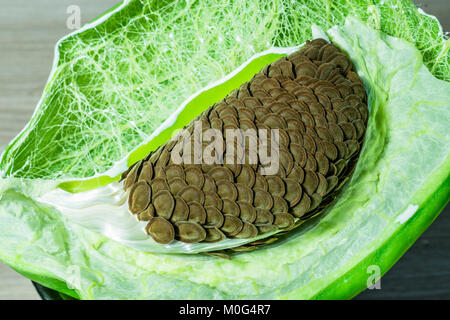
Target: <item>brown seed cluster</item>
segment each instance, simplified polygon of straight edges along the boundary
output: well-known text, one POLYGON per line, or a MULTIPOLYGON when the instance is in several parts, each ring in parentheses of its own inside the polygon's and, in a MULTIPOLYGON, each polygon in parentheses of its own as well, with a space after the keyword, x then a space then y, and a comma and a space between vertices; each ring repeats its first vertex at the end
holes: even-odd
MULTIPOLYGON (((300 50, 265 67, 248 82, 243 84, 218 103, 212 106, 194 120, 201 121, 203 129, 213 128, 221 131, 226 137, 226 129, 278 129, 279 135, 278 149, 279 167, 277 173, 270 175, 261 174, 262 163, 249 161, 249 153, 244 144, 237 143, 233 144, 233 151, 240 150, 235 157, 243 157, 242 161, 222 164, 176 164, 172 161, 171 152, 182 139, 169 141, 127 170, 122 176, 125 190, 129 190, 129 209, 140 221, 149 221, 145 231, 157 242, 166 244, 176 239, 187 243, 220 241, 226 238, 252 238, 258 235, 280 229, 287 230, 295 226, 295 218, 305 219, 311 217, 332 201, 334 192, 346 181, 356 160, 366 129, 368 112, 365 89, 346 55, 336 46, 321 39, 306 42, 300 50)), ((229 146, 225 145, 222 154, 216 156, 225 160, 229 146)), ((186 128, 189 132, 193 132, 194 125, 192 121, 186 128)))

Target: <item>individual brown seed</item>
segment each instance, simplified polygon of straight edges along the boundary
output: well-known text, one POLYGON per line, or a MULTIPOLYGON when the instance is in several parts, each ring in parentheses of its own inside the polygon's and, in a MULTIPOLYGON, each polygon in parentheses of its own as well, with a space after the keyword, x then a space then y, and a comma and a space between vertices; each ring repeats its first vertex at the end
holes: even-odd
POLYGON ((231 215, 239 217, 240 213, 240 208, 236 202, 228 199, 224 199, 223 202, 222 212, 225 214, 231 215))
POLYGON ((294 164, 294 160, 293 156, 286 147, 280 146, 279 147, 279 162, 283 168, 285 172, 285 173, 287 176, 290 172, 294 164))
POLYGON ((258 234, 263 234, 273 232, 278 230, 278 227, 272 224, 259 224, 261 225, 256 225, 256 226, 258 230, 258 234))
POLYGON ((164 168, 160 166, 154 166, 153 171, 154 169, 154 175, 153 179, 155 179, 159 178, 165 180, 167 180, 166 174, 164 168))
POLYGON ((220 211, 213 207, 205 207, 207 217, 206 220, 206 225, 208 226, 212 226, 220 228, 223 224, 224 220, 224 217, 220 211))
MULTIPOLYGON (((261 106, 261 104, 257 98, 253 97, 247 97, 242 99, 244 105, 249 109, 246 110, 251 110, 259 106, 261 106)), ((239 107, 238 111, 239 113, 239 109, 245 109, 241 107, 243 106, 239 107)))
POLYGON ((205 192, 207 191, 212 192, 216 192, 217 190, 216 184, 215 182, 208 174, 204 174, 204 182, 202 190, 205 192))
POLYGON ((339 176, 344 170, 346 166, 346 161, 342 159, 338 160, 335 164, 334 162, 335 167, 336 165, 337 171, 336 175, 339 176))
MULTIPOLYGON (((312 113, 313 117, 314 117, 315 125, 317 128, 321 128, 326 130, 328 123, 327 118, 326 120, 325 115, 316 113, 312 113)), ((319 105, 322 109, 318 109, 314 111, 321 110, 324 114, 325 112, 322 107, 319 103, 315 103, 315 105, 319 105)), ((332 136, 331 137, 332 139, 332 136)))
POLYGON ((252 109, 248 108, 249 107, 245 108, 241 107, 237 109, 238 113, 239 120, 248 120, 252 122, 253 122, 255 118, 255 114, 252 109))
POLYGON ((233 174, 235 177, 239 175, 241 170, 241 164, 237 163, 230 163, 232 164, 225 163, 224 166, 225 167, 231 170, 233 174))
POLYGON ((202 225, 205 224, 207 217, 206 211, 204 207, 200 203, 193 201, 189 203, 188 208, 189 206, 188 215, 188 221, 198 223, 202 225))
POLYGON ((320 65, 317 70, 317 75, 316 75, 318 79, 328 79, 331 73, 336 67, 336 65, 332 63, 324 63, 320 65))
POLYGON ((344 138, 347 139, 355 139, 357 135, 356 130, 356 128, 349 122, 342 122, 344 123, 339 123, 339 125, 342 130, 344 134, 344 138))
POLYGON ((165 172, 167 180, 169 181, 173 178, 179 178, 184 179, 185 176, 183 167, 177 164, 170 164, 165 168, 165 172))
POLYGON ((185 200, 188 205, 190 202, 195 201, 202 204, 204 203, 204 195, 202 191, 198 188, 194 186, 188 186, 179 191, 178 193, 178 197, 179 196, 185 200))
POLYGON ((336 164, 330 163, 329 165, 329 169, 327 175, 328 176, 338 175, 337 174, 337 169, 335 165, 336 164))
POLYGON ((140 212, 137 216, 138 220, 143 221, 150 221, 155 215, 155 210, 153 205, 151 203, 144 211, 140 212))
POLYGON ((180 221, 185 221, 188 219, 189 215, 189 208, 185 201, 180 197, 178 196, 174 196, 175 204, 172 216, 171 217, 170 221, 174 223, 180 221))
POLYGON ((312 77, 315 77, 316 75, 317 68, 313 63, 309 63, 308 62, 304 63, 301 63, 296 66, 295 69, 297 75, 300 74, 312 77))
POLYGON ((220 229, 227 235, 231 237, 235 236, 236 235, 241 231, 243 227, 243 223, 238 217, 231 215, 224 215, 224 222, 221 228, 220 229))
POLYGON ((317 162, 317 169, 318 173, 323 174, 321 175, 326 175, 328 171, 329 167, 329 162, 326 156, 322 153, 319 152, 315 154, 315 159, 317 162))
MULTIPOLYGON (((130 176, 130 172, 135 168, 136 164, 136 163, 132 165, 129 168, 121 174, 119 181, 120 182, 124 181, 128 177, 130 176)), ((123 189, 126 190, 126 188, 123 189)))
POLYGON ((303 193, 301 201, 292 208, 292 213, 295 217, 299 218, 303 216, 309 209, 311 205, 311 198, 305 193, 303 193))
POLYGON ((295 221, 293 216, 291 214, 284 212, 283 213, 279 213, 274 215, 274 225, 282 229, 287 229, 293 226, 295 221))
POLYGON ((175 225, 176 234, 180 241, 187 243, 194 243, 203 241, 206 237, 206 232, 204 228, 199 224, 195 222, 185 221, 181 221, 174 224, 175 225))
POLYGON ((299 183, 292 179, 287 178, 283 180, 286 186, 286 192, 284 196, 284 199, 288 201, 290 206, 292 207, 296 205, 300 200, 302 196, 303 191, 301 186, 299 183))
POLYGON ((196 167, 185 168, 185 175, 187 184, 195 186, 201 189, 203 186, 205 180, 202 172, 200 168, 196 167))
POLYGON ((301 167, 304 167, 306 164, 307 160, 307 156, 306 149, 298 144, 292 143, 290 146, 290 150, 294 159, 295 163, 296 164, 301 167))
POLYGON ((316 60, 318 58, 319 52, 319 48, 316 46, 309 46, 305 51, 305 56, 307 57, 311 60, 316 60))
POLYGON ((286 191, 285 186, 285 185, 282 179, 276 176, 267 176, 266 181, 267 179, 269 193, 273 196, 278 196, 283 197, 286 191))
POLYGON ((172 178, 168 183, 171 193, 176 195, 177 194, 186 187, 187 187, 185 180, 178 177, 174 178, 172 178))
POLYGON ((224 126, 230 125, 234 125, 238 126, 239 124, 239 122, 236 116, 232 115, 228 115, 224 116, 224 113, 218 115, 222 117, 221 119, 223 122, 224 126))
POLYGON ((261 120, 261 122, 268 126, 269 128, 274 129, 280 129, 287 128, 287 124, 285 120, 280 116, 278 114, 272 113, 268 113, 270 114, 266 114, 261 120))
MULTIPOLYGON (((276 242, 278 239, 277 237, 273 236, 274 237, 270 237, 257 240, 250 242, 248 245, 249 248, 257 246, 266 245, 276 242)), ((260 232, 267 226, 263 226, 261 227, 257 227, 260 234, 261 233, 266 233, 264 232, 260 232)), ((275 231, 272 229, 278 230, 278 227, 275 226, 275 228, 270 228, 273 230, 271 231, 275 231)))
POLYGON ((267 114, 270 113, 270 109, 268 108, 263 106, 259 106, 254 109, 256 119, 259 121, 267 114))
POLYGON ((227 199, 233 201, 237 200, 238 192, 234 184, 228 181, 224 180, 218 184, 218 189, 217 193, 221 199, 227 199))
POLYGON ((160 191, 165 190, 169 190, 169 187, 165 179, 159 178, 155 179, 153 179, 150 184, 153 196, 155 195, 160 191))
POLYGON ((357 133, 356 137, 359 141, 362 138, 365 133, 365 129, 366 130, 364 121, 362 119, 359 119, 355 120, 351 123, 353 124, 355 128, 357 133))
POLYGON ((274 216, 271 214, 269 210, 259 209, 257 209, 256 212, 257 212, 255 221, 254 222, 255 225, 257 226, 261 225, 272 224, 274 220, 274 216))
MULTIPOLYGON (((291 139, 286 131, 287 130, 280 129, 278 130, 279 140, 279 145, 284 147, 285 149, 289 147, 289 143, 291 142, 291 139)), ((291 111, 295 114, 298 115, 298 112, 289 108, 286 108, 281 111, 282 112, 287 109, 291 111)), ((283 112, 287 113, 286 111, 283 112)))
POLYGON ((331 60, 331 64, 332 63, 339 66, 345 72, 346 72, 350 64, 349 60, 348 59, 345 55, 341 54, 338 54, 335 58, 331 60))
POLYGON ((333 138, 333 141, 336 142, 342 142, 344 139, 344 134, 340 126, 335 123, 329 123, 328 125, 328 129, 333 138))
POLYGON ((306 133, 303 137, 303 146, 307 152, 314 154, 316 151, 316 145, 313 137, 307 134, 306 133))
MULTIPOLYGON (((286 104, 276 100, 272 99, 271 101, 270 99, 270 103, 264 105, 267 105, 267 109, 266 109, 264 114, 259 118, 258 119, 260 122, 268 114, 272 113, 275 114, 282 110, 286 108, 286 104)), ((269 129, 271 128, 266 124, 264 124, 265 127, 269 129)))
POLYGON ((326 194, 330 193, 336 186, 338 183, 338 178, 335 176, 329 176, 331 177, 327 177, 327 189, 326 194))
POLYGON ((261 189, 265 191, 269 190, 268 189, 268 185, 267 181, 261 174, 257 173, 255 175, 255 182, 253 187, 256 188, 261 189))
POLYGON ((234 247, 230 248, 231 251, 238 252, 248 252, 256 250, 259 247, 250 245, 251 246, 241 245, 243 246, 234 247))
POLYGON ((328 187, 328 183, 326 178, 325 177, 325 176, 320 173, 317 173, 318 179, 319 179, 319 183, 317 188, 316 191, 319 195, 323 197, 327 192, 328 187))
POLYGON ((252 203, 253 201, 253 190, 245 185, 237 183, 235 186, 237 188, 238 194, 237 200, 240 201, 252 203))
POLYGON ((322 198, 318 193, 314 193, 310 196, 311 202, 311 204, 309 210, 308 208, 308 212, 311 212, 315 210, 319 205, 322 200, 322 198))
POLYGON ((146 227, 146 231, 153 239, 155 241, 162 244, 167 244, 173 241, 175 236, 175 231, 173 225, 165 219, 161 217, 155 217, 148 223, 146 227))
POLYGON ((286 132, 288 133, 290 140, 290 145, 295 144, 302 145, 303 143, 303 136, 299 130, 297 129, 287 129, 286 132))
POLYGON ((153 203, 155 210, 157 216, 165 218, 167 220, 171 218, 175 205, 175 201, 171 193, 167 190, 161 190, 154 196, 153 203))
POLYGON ((141 169, 142 161, 139 162, 133 166, 129 173, 126 176, 123 188, 126 190, 128 189, 136 182, 141 169))
POLYGON ((299 166, 300 165, 294 164, 293 168, 287 177, 288 178, 295 180, 296 182, 301 183, 304 181, 304 170, 299 166))
POLYGON ((252 224, 248 222, 244 222, 242 230, 237 234, 233 237, 238 238, 252 238, 257 236, 258 234, 258 230, 255 225, 252 224))
POLYGON ((217 182, 224 180, 232 182, 234 179, 233 174, 231 170, 225 167, 223 167, 217 166, 219 167, 215 167, 209 171, 208 170, 208 174, 216 183, 217 185, 217 182))
POLYGON ((344 142, 346 144, 348 152, 347 153, 346 157, 347 159, 351 157, 356 154, 359 150, 359 143, 355 140, 348 140, 344 142))
POLYGON ((256 217, 256 210, 250 203, 240 202, 238 201, 239 210, 240 212, 240 216, 239 216, 241 220, 247 222, 251 223, 255 221, 256 217))
POLYGON ((246 185, 251 188, 254 185, 255 181, 255 173, 253 169, 247 164, 243 164, 239 175, 236 179, 236 182, 246 185))
POLYGON ((254 189, 254 199, 253 204, 256 208, 269 210, 272 208, 273 204, 273 199, 270 193, 266 191, 259 189, 254 189))
POLYGON ((317 170, 317 163, 315 158, 313 154, 307 151, 307 161, 305 166, 305 170, 309 170, 313 172, 316 172, 317 170))
POLYGON ((288 212, 289 208, 289 204, 288 203, 284 198, 277 196, 273 196, 273 205, 271 211, 273 213, 275 213, 288 212))
POLYGON ((138 180, 143 180, 149 183, 151 182, 153 175, 153 168, 150 162, 145 162, 142 164, 142 168, 138 180))
POLYGON ((165 167, 169 161, 170 157, 170 156, 169 152, 165 149, 163 149, 155 165, 155 167, 157 166, 161 167, 165 167))
POLYGON ((302 184, 302 185, 307 193, 310 195, 316 191, 319 181, 317 176, 314 172, 309 170, 305 170, 305 178, 302 184))
POLYGON ((225 234, 216 227, 211 227, 205 226, 206 234, 205 242, 217 242, 222 240, 226 238, 225 234))
POLYGON ((204 193, 205 197, 204 206, 212 206, 218 209, 218 210, 222 210, 223 205, 223 201, 222 200, 217 193, 213 192, 205 191, 204 193))
POLYGON ((275 80, 270 78, 267 78, 261 82, 261 85, 263 89, 267 91, 274 88, 279 88, 280 86, 279 82, 275 80))

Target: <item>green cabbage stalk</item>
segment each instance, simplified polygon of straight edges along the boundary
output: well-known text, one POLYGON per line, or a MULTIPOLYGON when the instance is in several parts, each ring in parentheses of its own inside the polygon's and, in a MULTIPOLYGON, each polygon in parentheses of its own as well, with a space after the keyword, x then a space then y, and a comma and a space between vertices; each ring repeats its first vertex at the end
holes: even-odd
POLYGON ((146 1, 130 0, 122 3, 100 18, 57 43, 55 62, 47 85, 31 121, 6 148, 0 162, 0 260, 34 281, 73 297, 85 299, 123 298, 128 299, 297 299, 350 298, 366 288, 371 268, 376 265, 383 275, 428 227, 448 201, 450 193, 450 89, 449 44, 436 18, 421 13, 409 0, 380 1, 267 1, 146 1), (274 243, 254 251, 236 254, 229 261, 208 256, 144 252, 127 246, 74 222, 55 208, 36 200, 57 188, 72 192, 91 190, 117 180, 118 170, 137 161, 170 137, 170 132, 181 127, 210 105, 247 80, 263 66, 279 57, 277 53, 252 59, 269 48, 298 46, 310 38, 313 25, 348 54, 366 87, 371 111, 364 145, 353 176, 325 214, 311 220, 274 243), (185 108, 167 130, 158 131, 159 126, 181 106, 185 108), (235 76, 217 85, 211 85, 233 71, 235 76), (235 70, 251 58, 251 62, 246 68, 235 70), (207 86, 206 90, 192 98, 194 94, 207 86))

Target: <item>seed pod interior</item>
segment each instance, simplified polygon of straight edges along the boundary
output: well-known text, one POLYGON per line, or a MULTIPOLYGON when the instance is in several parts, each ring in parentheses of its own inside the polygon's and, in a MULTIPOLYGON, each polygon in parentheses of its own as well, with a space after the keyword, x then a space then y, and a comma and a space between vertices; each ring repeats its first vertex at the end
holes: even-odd
POLYGON ((269 232, 292 229, 300 220, 309 218, 321 211, 328 204, 351 173, 364 138, 368 116, 367 99, 363 84, 354 71, 348 57, 337 47, 321 38, 308 42, 299 50, 266 66, 250 80, 231 92, 227 97, 210 107, 185 127, 185 131, 153 152, 145 159, 123 174, 124 188, 129 191, 130 212, 143 221, 149 221, 146 230, 155 241, 165 243, 175 240, 191 243, 220 241, 226 238, 250 238, 269 232), (204 160, 205 153, 213 158, 204 160))

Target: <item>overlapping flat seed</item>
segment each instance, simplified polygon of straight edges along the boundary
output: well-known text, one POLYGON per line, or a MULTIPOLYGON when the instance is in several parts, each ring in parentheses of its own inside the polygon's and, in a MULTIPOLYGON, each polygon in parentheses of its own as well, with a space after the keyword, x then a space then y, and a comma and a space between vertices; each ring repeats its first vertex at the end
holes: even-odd
MULTIPOLYGON (((129 209, 139 220, 148 222, 146 232, 157 242, 165 244, 177 240, 188 243, 221 241, 226 238, 252 238, 260 234, 280 230, 290 230, 302 221, 318 213, 329 203, 351 174, 364 138, 369 114, 365 89, 348 58, 337 46, 322 39, 317 39, 306 43, 301 49, 266 66, 247 83, 234 90, 224 99, 207 109, 194 120, 201 122, 203 132, 210 128, 217 129, 225 139, 221 149, 207 149, 209 144, 195 136, 185 139, 181 136, 164 144, 143 160, 130 167, 122 176, 124 188, 129 192, 129 209), (194 146, 201 145, 201 154, 206 151, 217 161, 223 159, 225 164, 202 162, 194 152, 189 153, 183 149, 182 156, 191 160, 191 163, 174 163, 170 155, 177 146, 194 146), (265 150, 266 154, 279 156, 278 170, 270 172, 262 154, 249 147, 249 143, 257 144, 258 150, 265 150), (272 129, 278 129, 278 140, 271 140, 273 134, 272 129), (227 129, 241 129, 241 131, 231 131, 227 129)), ((193 120, 186 128, 191 135, 196 130, 193 120)), ((271 240, 259 240, 258 245, 271 240)), ((238 250, 252 250, 243 247, 238 250)))

